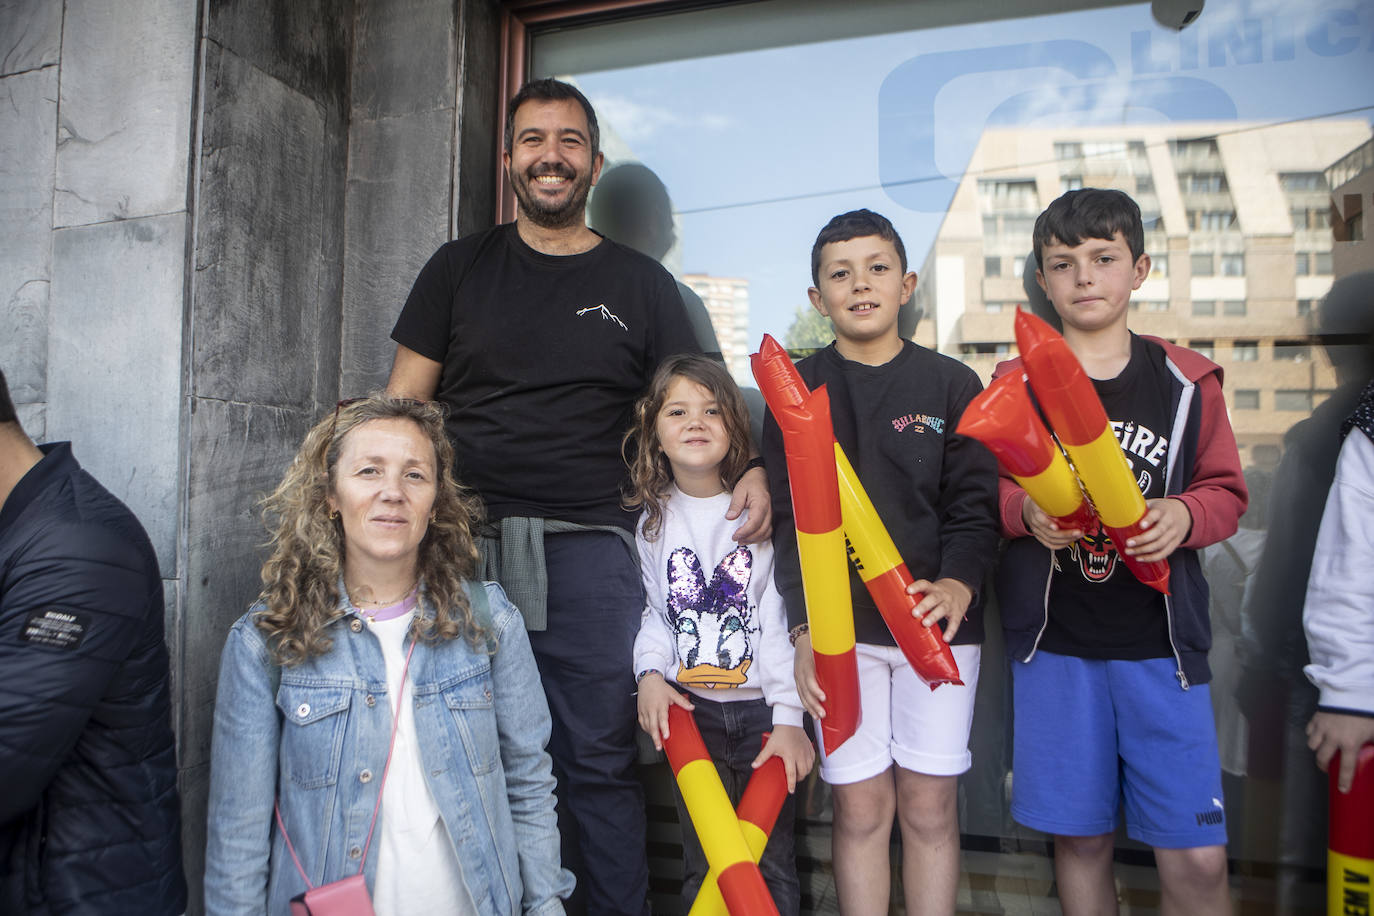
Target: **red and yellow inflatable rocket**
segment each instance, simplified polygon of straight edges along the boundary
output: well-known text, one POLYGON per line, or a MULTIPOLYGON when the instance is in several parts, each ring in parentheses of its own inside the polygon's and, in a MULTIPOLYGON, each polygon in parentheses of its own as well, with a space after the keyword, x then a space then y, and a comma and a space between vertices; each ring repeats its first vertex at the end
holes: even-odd
MULTIPOLYGON (((906 588, 914 581, 857 476, 834 437, 828 418, 823 433, 837 476, 843 533, 848 540, 852 560, 895 640, 918 675, 933 689, 943 683, 962 684, 951 650, 936 629, 925 627, 910 614, 922 597, 907 595, 906 588)), ((771 410, 775 400, 791 402, 811 395, 783 348, 770 336, 765 335, 758 354, 753 355, 755 374, 771 410), (767 376, 775 391, 771 396, 762 376, 767 376)), ((793 495, 795 507, 798 482, 793 476, 793 495)), ((820 438, 820 428, 807 431, 820 438)), ((805 578, 807 557, 801 559, 805 578)), ((789 475, 793 469, 789 450, 789 475)))
POLYGON ((765 336, 759 352, 751 356, 753 375, 782 433, 788 468, 809 629, 818 683, 826 698, 826 714, 819 724, 826 753, 832 753, 855 732, 860 720, 859 689, 851 597, 833 447, 833 434, 827 394, 823 386, 811 393, 802 382, 782 347, 770 336, 765 336))
POLYGON ((1107 533, 1116 547, 1118 556, 1142 583, 1168 595, 1169 567, 1167 561, 1143 562, 1125 554, 1125 541, 1141 532, 1140 523, 1146 513, 1147 506, 1089 377, 1062 337, 1044 321, 1021 309, 1015 318, 1015 334, 1028 381, 1057 438, 1063 446, 1107 533))
POLYGON ((912 616, 912 611, 923 596, 907 594, 907 588, 914 580, 840 445, 836 442, 834 448, 839 480, 844 532, 850 544, 850 558, 908 662, 932 690, 943 684, 963 685, 951 650, 935 627, 925 627, 912 616))
POLYGON ((1328 864, 1328 916, 1374 912, 1374 744, 1366 744, 1360 750, 1350 793, 1340 793, 1338 789, 1339 753, 1329 762, 1329 798, 1330 802, 1328 864))
POLYGON ((1065 457, 1033 407, 1023 372, 997 378, 966 407, 956 430, 959 434, 977 439, 990 449, 1002 465, 1035 503, 1065 529, 1077 528, 1085 532, 1094 531, 1097 519, 1065 457))
POLYGON ((778 912, 757 865, 736 814, 690 712, 676 705, 669 705, 669 737, 662 743, 692 822, 722 897, 732 916, 777 916, 778 912))
MULTIPOLYGON (((736 810, 736 814, 754 862, 760 860, 787 795, 787 781, 785 765, 780 757, 773 756, 752 774, 736 810)), ((689 912, 689 916, 725 916, 728 910, 716 880, 717 873, 713 867, 708 873, 689 912)))

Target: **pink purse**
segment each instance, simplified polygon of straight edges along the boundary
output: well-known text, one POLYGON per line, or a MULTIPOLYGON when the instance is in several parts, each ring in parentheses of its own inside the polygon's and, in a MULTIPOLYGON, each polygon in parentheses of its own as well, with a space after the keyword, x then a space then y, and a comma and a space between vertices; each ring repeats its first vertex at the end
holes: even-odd
POLYGON ((363 875, 360 874, 312 888, 290 900, 291 916, 375 916, 373 908, 363 875))
POLYGON ((378 795, 357 874, 328 884, 317 886, 312 884, 300 862, 281 817, 279 806, 274 803, 275 818, 294 863, 308 889, 290 900, 290 916, 376 916, 363 873, 368 852, 379 812, 395 741, 408 669, 416 643, 412 641, 401 676, 387 758, 378 790, 378 795))

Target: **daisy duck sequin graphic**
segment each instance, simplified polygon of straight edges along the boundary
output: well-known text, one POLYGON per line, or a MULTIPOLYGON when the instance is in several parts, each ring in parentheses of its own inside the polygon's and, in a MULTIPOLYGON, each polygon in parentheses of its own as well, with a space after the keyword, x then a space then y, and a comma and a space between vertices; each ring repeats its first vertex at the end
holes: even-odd
POLYGON ((747 546, 738 546, 716 565, 708 583, 700 560, 690 548, 682 547, 673 550, 668 559, 668 615, 675 637, 680 665, 675 679, 679 684, 705 688, 734 687, 744 684, 754 655, 754 639, 759 630, 746 594, 752 573, 753 557, 747 546))

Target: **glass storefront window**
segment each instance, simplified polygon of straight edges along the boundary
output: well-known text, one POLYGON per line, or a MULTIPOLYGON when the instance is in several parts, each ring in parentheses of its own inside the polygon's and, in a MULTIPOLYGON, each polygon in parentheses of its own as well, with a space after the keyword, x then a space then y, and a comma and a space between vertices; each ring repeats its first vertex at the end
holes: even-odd
MULTIPOLYGON (((821 225, 838 212, 868 206, 894 221, 917 273, 915 341, 967 362, 986 382, 997 362, 1015 353, 1010 314, 1017 304, 1041 308, 1029 238, 1037 212, 1066 189, 1106 185, 1136 195, 1148 222, 1147 247, 1154 264, 1129 315, 1140 331, 1183 342, 1224 363, 1227 399, 1252 502, 1237 535, 1201 553, 1212 585, 1212 700, 1217 718, 1234 897, 1244 912, 1321 912, 1325 786, 1301 734, 1315 697, 1302 672, 1301 609, 1313 542, 1339 439, 1336 428, 1374 367, 1366 341, 1374 326, 1374 259, 1363 220, 1373 207, 1374 6, 1344 0, 1288 4, 1211 0, 1183 31, 1160 26, 1147 3, 1100 3, 1087 0, 926 0, 922 2, 761 0, 535 33, 531 72, 572 80, 600 112, 608 171, 633 161, 654 170, 670 196, 675 243, 660 259, 696 290, 727 278, 731 294, 706 302, 729 365, 743 385, 751 385, 746 358, 767 332, 794 346, 816 345, 807 296, 810 246, 821 225)), ((1046 838, 1015 824, 1006 807, 1013 778, 1008 695, 1010 677, 992 608, 973 728, 973 769, 961 778, 960 808, 965 854, 959 906, 967 912, 1058 912, 1046 838)), ((814 778, 803 789, 798 837, 806 912, 833 912, 828 793, 814 778)), ((659 771, 651 777, 657 912, 680 912, 671 794, 659 771)), ((1157 905, 1148 851, 1122 838, 1117 861, 1123 912, 1152 912, 1157 905)))
POLYGON ((1275 394, 1275 410, 1310 412, 1313 406, 1313 392, 1309 390, 1296 390, 1276 389, 1275 394))

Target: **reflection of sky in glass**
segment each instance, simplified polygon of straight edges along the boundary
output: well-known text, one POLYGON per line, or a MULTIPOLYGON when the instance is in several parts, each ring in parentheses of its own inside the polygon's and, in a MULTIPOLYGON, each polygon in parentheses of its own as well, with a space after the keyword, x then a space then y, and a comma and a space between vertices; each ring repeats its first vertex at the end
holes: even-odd
POLYGON ((1072 126, 1191 120, 1283 121, 1339 114, 1367 119, 1374 115, 1374 3, 1325 0, 1303 3, 1210 1, 1199 20, 1181 34, 1162 29, 1150 17, 1148 4, 810 44, 574 75, 607 123, 638 158, 662 177, 681 216, 683 270, 750 280, 751 344, 764 332, 785 332, 809 285, 809 248, 823 222, 840 211, 867 206, 889 215, 905 239, 913 269, 918 269, 939 227, 947 202, 984 128, 991 126, 1072 126))

